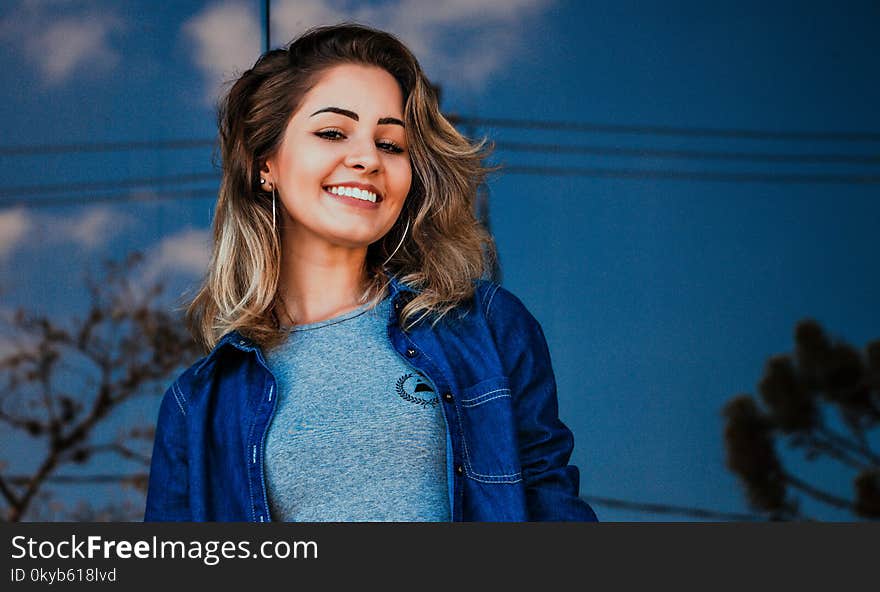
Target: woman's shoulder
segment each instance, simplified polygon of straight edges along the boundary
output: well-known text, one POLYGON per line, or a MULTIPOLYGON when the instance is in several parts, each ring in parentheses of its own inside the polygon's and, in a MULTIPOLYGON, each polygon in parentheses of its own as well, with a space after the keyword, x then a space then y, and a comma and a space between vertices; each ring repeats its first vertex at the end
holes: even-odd
POLYGON ((180 370, 174 375, 172 380, 168 383, 167 394, 171 394, 176 398, 181 398, 188 399, 190 393, 195 392, 197 385, 204 376, 200 377, 199 373, 209 356, 205 355, 198 359, 189 366, 184 369, 180 370))
MULTIPOLYGON (((546 339, 540 323, 518 296, 498 283, 490 280, 479 280, 475 288, 475 303, 479 306, 481 316, 484 320, 479 324, 488 331, 496 348, 505 359, 515 360, 524 355, 532 355, 536 352, 547 351, 546 339)), ((515 362, 510 362, 512 368, 515 362)))
POLYGON ((232 349, 245 351, 249 349, 253 349, 257 346, 236 331, 231 331, 222 337, 214 346, 211 351, 200 357, 176 375, 169 389, 177 389, 181 391, 194 391, 198 386, 210 381, 214 378, 217 371, 225 367, 232 367, 232 364, 217 363, 225 355, 227 350, 232 349))
POLYGON ((491 320, 509 320, 519 318, 534 320, 534 318, 522 301, 513 293, 497 282, 487 279, 477 279, 475 283, 475 302, 479 305, 484 316, 491 320))

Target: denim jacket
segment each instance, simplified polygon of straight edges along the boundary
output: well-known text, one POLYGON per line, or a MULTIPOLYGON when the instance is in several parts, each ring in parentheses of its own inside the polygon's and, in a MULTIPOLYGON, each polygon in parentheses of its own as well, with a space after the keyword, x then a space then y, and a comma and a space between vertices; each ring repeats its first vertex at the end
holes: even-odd
MULTIPOLYGON (((590 506, 578 496, 579 470, 568 463, 573 447, 573 434, 558 418, 556 387, 547 344, 540 326, 517 297, 495 283, 478 281, 473 301, 446 315, 434 328, 424 322, 404 333, 396 316, 414 290, 392 278, 389 289, 393 304, 387 334, 393 347, 407 363, 430 379, 438 390, 447 430, 447 478, 452 521, 593 521, 597 518, 590 506)), ((276 406, 276 384, 258 345, 234 331, 222 337, 213 350, 178 377, 162 398, 155 436, 145 513, 146 521, 270 521, 263 464, 265 436, 276 406)))

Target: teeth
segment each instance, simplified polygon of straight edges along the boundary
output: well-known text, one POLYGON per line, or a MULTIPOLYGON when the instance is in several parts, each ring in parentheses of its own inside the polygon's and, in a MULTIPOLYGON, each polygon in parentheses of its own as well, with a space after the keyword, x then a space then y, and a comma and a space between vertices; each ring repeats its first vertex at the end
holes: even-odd
POLYGON ((375 203, 377 200, 376 194, 364 189, 348 187, 346 186, 332 186, 327 190, 336 195, 342 195, 375 203))

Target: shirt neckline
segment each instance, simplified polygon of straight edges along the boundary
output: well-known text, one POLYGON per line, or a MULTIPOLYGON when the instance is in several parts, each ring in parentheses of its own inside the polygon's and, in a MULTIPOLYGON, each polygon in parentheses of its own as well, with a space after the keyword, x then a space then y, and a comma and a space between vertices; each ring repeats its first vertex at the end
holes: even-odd
POLYGON ((369 307, 369 303, 366 303, 348 312, 323 320, 310 323, 293 325, 295 326, 288 328, 294 332, 312 330, 339 323, 352 319, 365 313, 369 307))

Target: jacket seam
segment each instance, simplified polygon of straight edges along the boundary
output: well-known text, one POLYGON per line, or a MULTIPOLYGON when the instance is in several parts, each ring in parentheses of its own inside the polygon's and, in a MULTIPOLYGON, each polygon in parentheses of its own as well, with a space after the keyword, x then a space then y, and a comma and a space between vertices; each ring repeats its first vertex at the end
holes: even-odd
POLYGON ((186 399, 181 390, 176 380, 172 385, 172 393, 179 408, 182 414, 185 416, 187 415, 185 407, 186 399))
POLYGON ((256 512, 254 506, 254 494, 252 481, 253 479, 253 467, 256 463, 250 463, 250 449, 254 449, 253 440, 254 427, 256 426, 257 420, 257 413, 255 413, 250 426, 248 436, 247 447, 245 452, 247 472, 247 479, 249 494, 249 509, 252 522, 256 522, 256 512))
MULTIPOLYGON (((470 478, 476 481, 486 483, 500 483, 515 484, 523 481, 522 471, 512 473, 497 475, 488 475, 479 473, 474 470, 471 462, 466 435, 462 433, 462 441, 464 449, 465 460, 470 478)), ((461 406, 469 408, 488 402, 497 398, 506 397, 511 397, 511 393, 510 388, 505 388, 493 390, 471 399, 465 399, 461 401, 461 406), (485 397, 496 392, 501 393, 487 399, 485 397)), ((492 289, 488 296, 484 309, 485 316, 488 322, 491 312, 491 306, 495 297, 501 285, 493 282, 491 285, 492 289)))
POLYGON ((463 407, 469 407, 467 408, 475 407, 495 399, 505 397, 511 397, 511 390, 508 388, 504 388, 500 389, 496 389, 474 398, 464 399, 461 402, 463 407), (490 397, 489 396, 495 393, 500 393, 490 397))
POLYGON ((523 480, 521 471, 507 474, 493 475, 484 474, 476 472, 471 465, 469 451, 467 445, 467 438, 463 436, 462 439, 465 455, 465 460, 467 465, 469 477, 477 481, 485 483, 516 483, 523 480))
MULTIPOLYGON (((488 483, 494 483, 505 482, 514 483, 518 481, 501 481, 501 479, 510 478, 516 478, 520 473, 500 475, 501 476, 483 475, 475 472, 472 468, 470 461, 467 443, 467 439, 463 427, 461 418, 458 419, 458 425, 459 436, 464 448, 464 461, 467 468, 468 476, 475 480, 488 483), (475 476, 487 478, 488 479, 479 479, 475 476)), ((427 352, 416 344, 404 333, 405 338, 412 346, 417 347, 436 370, 440 376, 446 381, 447 385, 451 385, 447 378, 440 367, 427 352)), ((519 480, 522 480, 520 475, 519 480)))
POLYGON ((485 307, 485 313, 487 320, 489 317, 491 312, 491 308, 492 302, 500 286, 499 284, 493 284, 493 289, 489 297, 485 307))
MULTIPOLYGON (((474 470, 471 461, 467 441, 467 437, 463 432, 461 438, 464 450, 465 462, 468 472, 469 477, 477 481, 487 483, 516 483, 522 480, 522 471, 512 473, 496 475, 491 475, 479 473, 474 470)), ((462 426, 462 431, 464 431, 462 426)))
POLYGON ((486 483, 514 483, 522 481, 522 471, 512 473, 496 475, 481 474, 475 471, 472 466, 470 460, 470 456, 467 444, 467 437, 462 433, 462 440, 465 456, 465 462, 467 466, 469 477, 475 480, 486 483))

